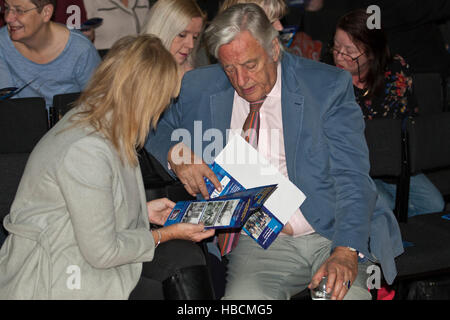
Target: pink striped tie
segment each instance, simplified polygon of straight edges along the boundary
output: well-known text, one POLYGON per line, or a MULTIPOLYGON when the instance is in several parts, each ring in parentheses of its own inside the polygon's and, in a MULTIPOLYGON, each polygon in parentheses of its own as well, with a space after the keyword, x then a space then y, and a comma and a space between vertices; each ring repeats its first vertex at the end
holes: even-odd
MULTIPOLYGON (((250 103, 250 111, 244 123, 243 128, 243 136, 246 141, 254 147, 257 148, 259 135, 260 121, 260 109, 264 102, 266 97, 261 99, 250 103)), ((218 235, 218 243, 222 256, 226 255, 234 249, 237 245, 240 235, 240 231, 236 232, 223 232, 218 235)))

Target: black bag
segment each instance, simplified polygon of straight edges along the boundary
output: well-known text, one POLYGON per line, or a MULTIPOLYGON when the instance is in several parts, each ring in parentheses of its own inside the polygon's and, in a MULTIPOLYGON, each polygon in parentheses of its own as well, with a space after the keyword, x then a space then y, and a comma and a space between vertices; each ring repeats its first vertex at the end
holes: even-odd
POLYGON ((183 184, 177 179, 172 177, 163 167, 156 158, 144 149, 140 149, 138 152, 139 159, 146 195, 147 201, 165 197, 175 202, 186 200, 194 200, 195 198, 190 195, 185 189, 183 184))
POLYGON ((395 299, 406 300, 450 300, 450 275, 444 275, 425 279, 411 281, 402 285, 397 291, 395 299))

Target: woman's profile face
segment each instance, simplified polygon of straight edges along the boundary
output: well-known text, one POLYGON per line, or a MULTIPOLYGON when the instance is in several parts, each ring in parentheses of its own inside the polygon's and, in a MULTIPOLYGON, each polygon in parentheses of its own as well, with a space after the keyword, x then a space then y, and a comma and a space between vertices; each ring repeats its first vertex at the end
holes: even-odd
POLYGON ((333 50, 333 57, 335 65, 340 68, 344 69, 348 71, 353 75, 358 75, 358 63, 361 74, 365 70, 368 64, 367 53, 358 48, 351 38, 348 33, 340 29, 337 29, 334 39, 333 50))
POLYGON ((203 19, 200 17, 194 17, 183 31, 174 38, 170 48, 170 52, 173 56, 178 64, 180 65, 184 64, 191 53, 195 45, 196 41, 200 35, 203 25, 203 19))

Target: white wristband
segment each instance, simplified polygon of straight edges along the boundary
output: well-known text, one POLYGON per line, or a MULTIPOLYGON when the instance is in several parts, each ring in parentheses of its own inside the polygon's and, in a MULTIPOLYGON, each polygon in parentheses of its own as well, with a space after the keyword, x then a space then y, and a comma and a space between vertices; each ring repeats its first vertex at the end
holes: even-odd
POLYGON ((158 233, 158 237, 159 237, 157 242, 155 246, 155 250, 160 244, 161 240, 161 237, 162 239, 160 231, 157 229, 153 229, 158 233))

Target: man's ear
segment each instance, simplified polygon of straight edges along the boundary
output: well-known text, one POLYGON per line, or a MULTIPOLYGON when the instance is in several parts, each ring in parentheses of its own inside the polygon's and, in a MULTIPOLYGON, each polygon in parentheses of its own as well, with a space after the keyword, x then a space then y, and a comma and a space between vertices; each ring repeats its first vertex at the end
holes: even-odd
POLYGON ((274 62, 278 62, 280 57, 280 50, 281 52, 280 43, 278 37, 275 37, 272 41, 272 58, 274 62))
POLYGON ((42 14, 46 22, 50 21, 53 15, 54 9, 53 5, 49 4, 48 4, 44 6, 42 10, 42 14))

